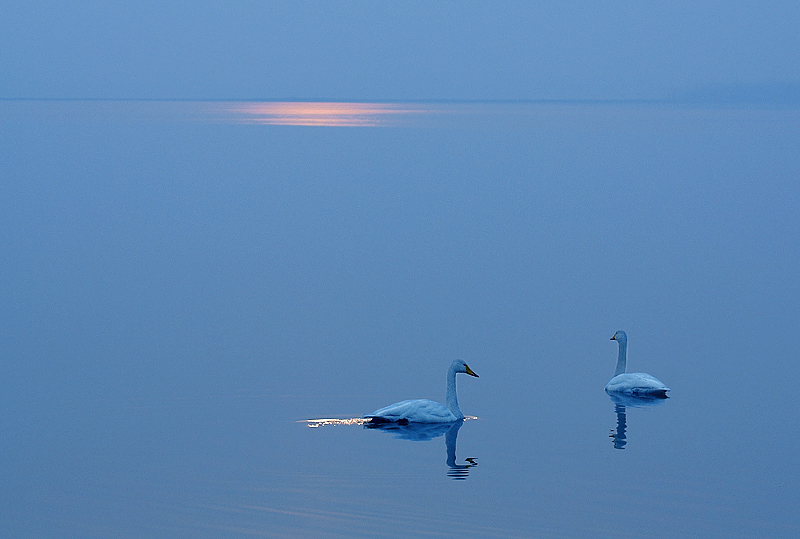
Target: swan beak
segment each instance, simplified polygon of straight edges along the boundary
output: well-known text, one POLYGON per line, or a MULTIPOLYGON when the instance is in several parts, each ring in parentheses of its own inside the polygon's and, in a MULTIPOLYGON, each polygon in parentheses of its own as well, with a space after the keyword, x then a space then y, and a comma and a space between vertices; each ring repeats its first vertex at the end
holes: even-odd
POLYGON ((612 340, 616 340, 615 337, 616 336, 613 336, 609 339, 612 340))
POLYGON ((478 375, 471 370, 469 366, 465 365, 466 370, 466 374, 476 377, 480 377, 478 375))

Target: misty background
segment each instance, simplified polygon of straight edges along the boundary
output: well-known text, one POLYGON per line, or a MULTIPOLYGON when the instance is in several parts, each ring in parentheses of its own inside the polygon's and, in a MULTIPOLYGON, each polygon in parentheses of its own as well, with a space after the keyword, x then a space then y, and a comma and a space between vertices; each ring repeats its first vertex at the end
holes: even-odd
POLYGON ((310 2, 306 1, 162 2, 28 2, 4 1, 0 26, 0 96, 6 98, 267 99, 403 100, 416 99, 658 99, 697 95, 767 93, 798 100, 800 80, 800 6, 794 1, 656 2, 643 5, 623 1, 513 2, 310 2))

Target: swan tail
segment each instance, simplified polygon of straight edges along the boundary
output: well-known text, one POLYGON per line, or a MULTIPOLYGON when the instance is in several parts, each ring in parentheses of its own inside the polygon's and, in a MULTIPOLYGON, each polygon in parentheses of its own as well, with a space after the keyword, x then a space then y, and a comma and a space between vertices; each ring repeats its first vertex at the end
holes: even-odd
POLYGON ((668 388, 658 389, 647 389, 637 388, 632 390, 632 395, 635 396, 651 397, 660 398, 669 398, 667 393, 669 390, 668 388))
POLYGON ((364 416, 364 419, 368 419, 367 423, 374 424, 379 424, 394 423, 402 425, 405 425, 409 423, 408 419, 402 418, 395 420, 379 416, 364 416))

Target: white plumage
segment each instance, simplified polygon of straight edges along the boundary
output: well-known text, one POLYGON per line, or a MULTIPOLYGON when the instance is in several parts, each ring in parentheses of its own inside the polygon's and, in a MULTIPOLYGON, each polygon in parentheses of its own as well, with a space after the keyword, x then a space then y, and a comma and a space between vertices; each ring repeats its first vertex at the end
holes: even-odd
POLYGON ((456 392, 456 373, 464 373, 478 377, 463 360, 454 360, 448 369, 447 378, 446 405, 441 404, 427 399, 417 399, 401 401, 382 408, 363 417, 376 423, 383 422, 412 423, 447 423, 465 419, 459 407, 456 392))
POLYGON ((610 339, 618 341, 619 347, 619 355, 614 377, 606 384, 605 389, 607 393, 619 393, 629 395, 638 396, 661 397, 666 398, 669 388, 656 378, 646 373, 626 373, 627 337, 625 331, 619 331, 610 339))

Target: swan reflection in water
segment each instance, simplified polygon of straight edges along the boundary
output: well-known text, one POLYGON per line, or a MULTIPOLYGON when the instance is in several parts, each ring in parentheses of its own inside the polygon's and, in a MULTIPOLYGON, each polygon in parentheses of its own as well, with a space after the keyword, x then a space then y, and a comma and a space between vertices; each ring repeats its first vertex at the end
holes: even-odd
MULTIPOLYGON (((449 469, 446 475, 455 480, 465 480, 469 474, 469 468, 477 466, 476 458, 465 458, 465 464, 456 464, 456 442, 459 430, 463 426, 464 419, 450 423, 410 423, 406 424, 390 423, 378 423, 368 422, 364 423, 364 428, 381 430, 393 434, 393 438, 417 441, 428 441, 444 434, 447 458, 446 462, 449 469)), ((476 419, 471 416, 466 419, 476 419)))
POLYGON ((659 406, 667 400, 659 397, 633 396, 625 395, 621 394, 609 393, 610 398, 614 404, 614 409, 616 414, 617 422, 616 430, 612 429, 609 436, 613 441, 614 448, 622 450, 627 443, 627 437, 626 432, 627 428, 626 415, 627 408, 639 408, 659 406))
POLYGON ((402 424, 395 422, 376 423, 364 418, 334 419, 317 419, 301 420, 297 423, 305 423, 311 428, 333 425, 363 425, 363 428, 381 430, 394 435, 394 438, 415 441, 429 441, 444 434, 447 458, 446 462, 449 469, 446 475, 456 480, 463 480, 467 478, 469 468, 477 466, 476 458, 465 458, 465 464, 456 464, 456 442, 459 431, 465 421, 478 419, 474 416, 466 416, 464 419, 448 423, 410 423, 402 424))

